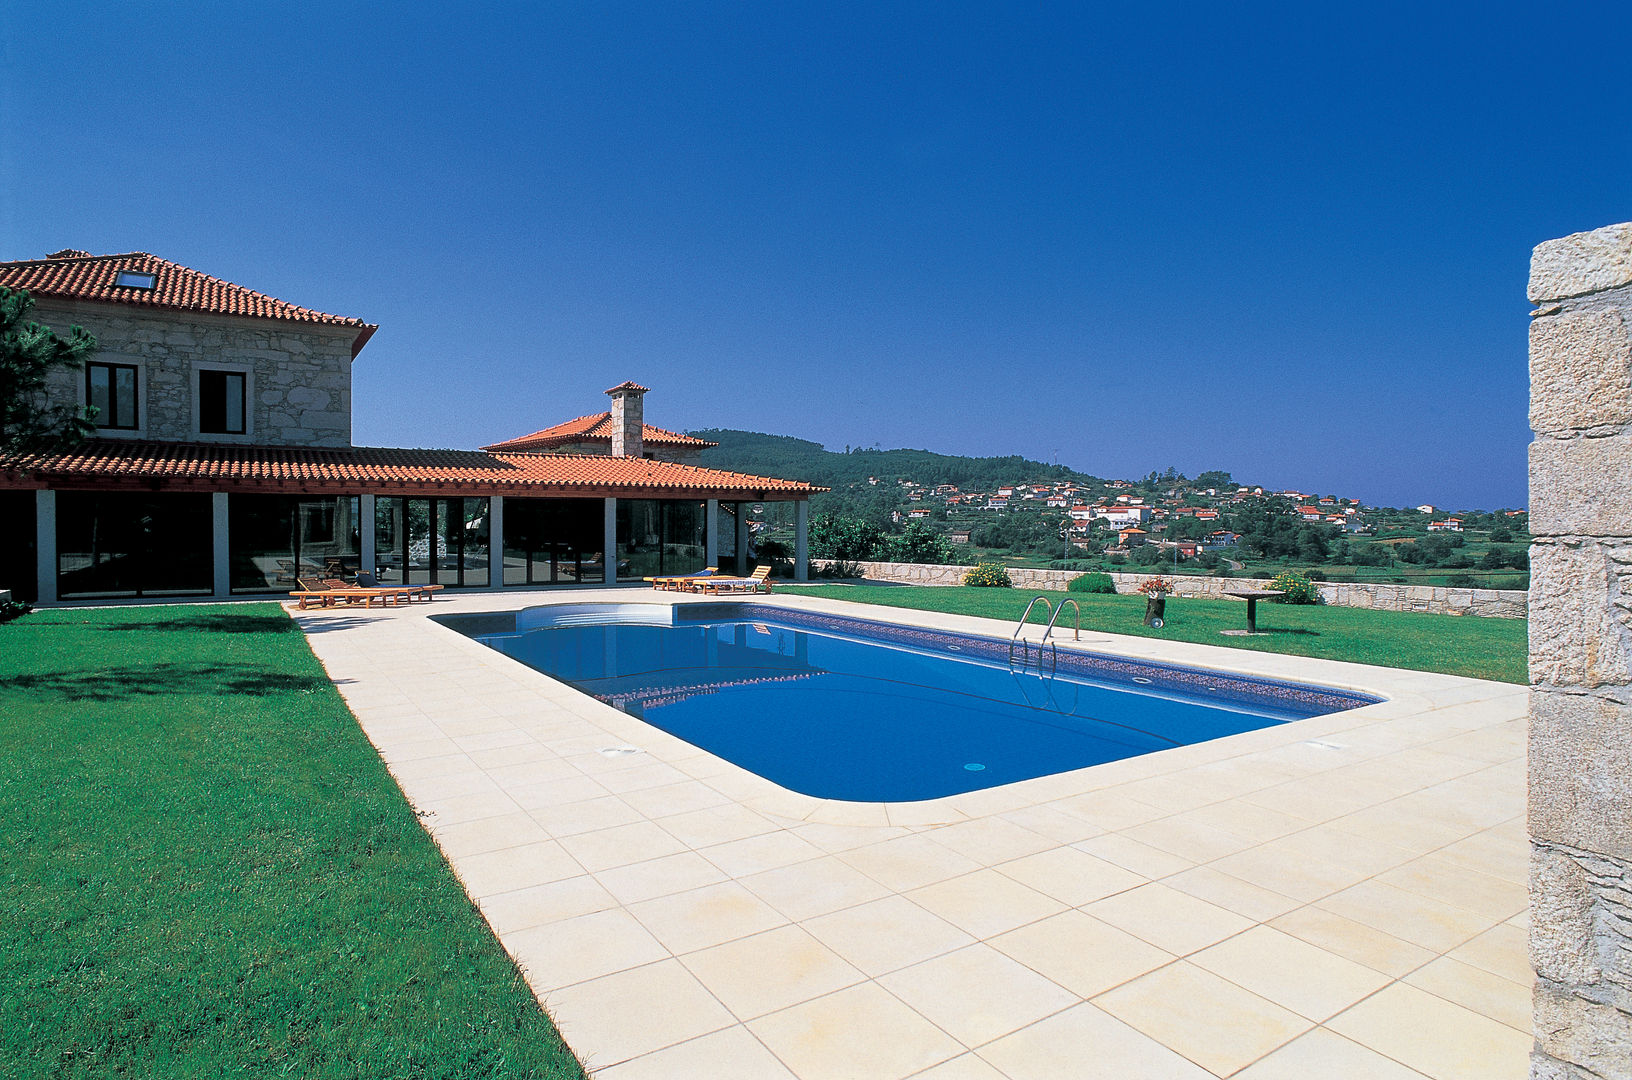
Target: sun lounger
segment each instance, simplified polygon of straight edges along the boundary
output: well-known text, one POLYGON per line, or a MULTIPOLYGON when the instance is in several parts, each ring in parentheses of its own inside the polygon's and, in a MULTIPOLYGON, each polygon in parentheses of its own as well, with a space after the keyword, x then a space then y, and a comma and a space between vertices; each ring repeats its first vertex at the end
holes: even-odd
POLYGON ((692 585, 700 579, 716 576, 718 572, 717 566, 710 566, 694 574, 685 575, 644 577, 643 580, 652 583, 654 589, 661 591, 692 591, 692 585))
POLYGON ((393 589, 405 595, 410 602, 417 599, 429 602, 434 592, 442 590, 444 586, 437 584, 406 584, 398 586, 384 586, 377 581, 374 575, 366 572, 359 572, 356 576, 356 586, 363 588, 384 588, 393 589))
POLYGON ((702 579, 696 582, 696 586, 703 592, 713 595, 738 592, 769 592, 773 589, 769 580, 770 568, 769 564, 759 566, 749 577, 722 577, 702 579))
POLYGON ((301 578, 296 580, 300 588, 288 594, 297 599, 300 610, 306 610, 312 601, 317 601, 323 608, 341 603, 350 604, 362 603, 366 608, 372 608, 374 601, 378 599, 383 607, 396 597, 391 590, 357 588, 341 581, 338 588, 324 580, 301 578))

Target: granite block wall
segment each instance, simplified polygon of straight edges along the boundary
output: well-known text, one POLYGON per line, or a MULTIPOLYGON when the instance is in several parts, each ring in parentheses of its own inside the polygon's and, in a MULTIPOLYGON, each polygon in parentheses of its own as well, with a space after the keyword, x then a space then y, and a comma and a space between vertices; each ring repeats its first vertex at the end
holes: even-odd
POLYGON ((1529 821, 1531 841, 1531 958, 1537 974, 1531 1076, 1537 1080, 1632 1080, 1632 334, 1632 222, 1543 243, 1533 253, 1528 299, 1537 304, 1530 326, 1531 423, 1530 474, 1531 523, 1529 821))

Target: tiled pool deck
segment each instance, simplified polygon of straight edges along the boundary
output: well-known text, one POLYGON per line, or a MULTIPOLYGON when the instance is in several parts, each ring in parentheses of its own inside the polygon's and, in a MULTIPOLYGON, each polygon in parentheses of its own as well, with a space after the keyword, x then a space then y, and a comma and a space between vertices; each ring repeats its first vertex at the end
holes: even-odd
MULTIPOLYGON (((843 804, 792 794, 430 622, 427 615, 601 600, 666 602, 647 590, 477 595, 400 609, 293 612, 352 709, 502 941, 598 1080, 1095 1078, 1289 1080, 1316 1077, 1499 1080, 1528 1074, 1531 974, 1526 955, 1525 688, 1462 678, 1094 634, 1094 650, 1366 690, 1389 698, 1381 704, 987 791, 916 804, 843 804)), ((1006 637, 1013 627, 978 619, 771 596, 763 601, 1006 637)))

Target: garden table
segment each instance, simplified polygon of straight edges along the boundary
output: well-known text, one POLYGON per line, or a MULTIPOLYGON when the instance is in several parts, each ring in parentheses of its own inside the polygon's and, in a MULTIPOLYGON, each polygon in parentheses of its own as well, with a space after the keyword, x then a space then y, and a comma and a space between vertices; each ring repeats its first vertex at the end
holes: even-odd
POLYGON ((1257 633, 1256 620, 1256 604, 1259 599, 1278 602, 1284 599, 1284 592, 1277 590, 1255 589, 1240 589, 1238 590, 1224 590, 1223 595, 1245 599, 1247 603, 1247 614, 1248 634, 1257 633))

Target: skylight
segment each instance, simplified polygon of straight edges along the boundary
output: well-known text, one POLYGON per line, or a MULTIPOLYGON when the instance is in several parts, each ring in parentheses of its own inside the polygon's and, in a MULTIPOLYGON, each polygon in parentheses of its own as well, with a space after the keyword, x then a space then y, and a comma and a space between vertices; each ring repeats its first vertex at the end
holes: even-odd
POLYGON ((119 271, 114 284, 118 287, 126 287, 142 289, 151 289, 155 287, 156 281, 156 275, 149 273, 145 273, 129 271, 119 271))

